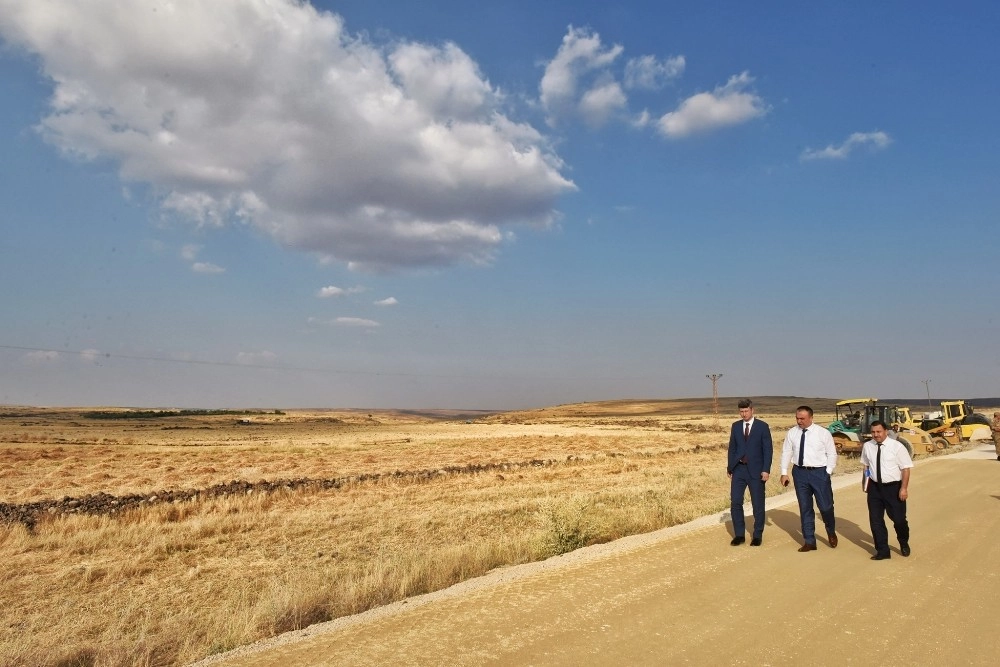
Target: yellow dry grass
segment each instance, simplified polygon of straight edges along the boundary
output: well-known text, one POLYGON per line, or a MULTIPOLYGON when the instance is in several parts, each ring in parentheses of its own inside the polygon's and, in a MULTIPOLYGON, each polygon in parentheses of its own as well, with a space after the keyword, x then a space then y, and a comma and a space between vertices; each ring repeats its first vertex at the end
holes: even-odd
MULTIPOLYGON (((701 404, 662 401, 595 404, 460 419, 390 413, 295 411, 282 415, 255 416, 244 426, 231 416, 202 416, 110 421, 86 419, 81 411, 0 408, 0 502, 11 504, 105 492, 117 495, 209 486, 233 480, 349 477, 367 473, 434 470, 472 464, 510 464, 485 472, 389 477, 328 490, 309 489, 152 505, 113 516, 64 515, 44 518, 31 531, 19 524, 0 524, 0 663, 12 665, 179 665, 275 634, 438 589, 502 566, 538 560, 582 546, 679 523, 729 507, 725 457, 729 418, 715 421, 701 404)), ((774 403, 781 411, 759 414, 772 424, 777 452, 795 404, 774 403)))

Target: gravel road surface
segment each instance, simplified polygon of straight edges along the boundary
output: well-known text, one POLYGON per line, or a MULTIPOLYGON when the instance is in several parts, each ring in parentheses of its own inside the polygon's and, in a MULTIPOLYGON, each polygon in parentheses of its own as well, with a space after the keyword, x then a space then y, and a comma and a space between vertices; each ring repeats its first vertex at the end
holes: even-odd
POLYGON ((792 491, 769 499, 763 547, 731 547, 728 511, 687 524, 584 549, 539 563, 502 569, 445 590, 291 633, 201 661, 198 665, 302 666, 327 665, 606 665, 703 664, 744 665, 839 664, 1000 665, 1000 465, 989 443, 958 454, 918 461, 910 486, 911 557, 901 557, 890 523, 891 560, 869 561, 873 547, 858 473, 835 477, 835 503, 840 544, 832 550, 821 536, 817 552, 797 553, 801 540, 797 508, 792 491))

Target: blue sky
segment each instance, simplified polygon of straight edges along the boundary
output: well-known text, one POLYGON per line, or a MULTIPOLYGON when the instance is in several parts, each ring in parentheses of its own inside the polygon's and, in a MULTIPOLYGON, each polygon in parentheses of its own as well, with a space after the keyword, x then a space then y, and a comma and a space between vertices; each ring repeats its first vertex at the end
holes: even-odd
POLYGON ((722 373, 721 395, 923 396, 926 378, 935 397, 998 396, 1000 152, 999 7, 987 2, 790 3, 466 2, 111 1, 89 4, 0 0, 0 274, 4 323, 0 330, 0 404, 184 407, 361 407, 507 409, 616 398, 686 397, 710 394, 709 373, 722 373))

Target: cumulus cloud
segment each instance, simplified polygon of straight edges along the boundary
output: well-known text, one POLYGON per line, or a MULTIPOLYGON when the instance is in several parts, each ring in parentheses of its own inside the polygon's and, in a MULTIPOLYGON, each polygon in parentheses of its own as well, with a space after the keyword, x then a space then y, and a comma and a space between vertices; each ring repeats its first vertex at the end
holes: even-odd
POLYGON ((754 81, 747 71, 730 78, 726 84, 718 87, 712 92, 699 93, 683 101, 677 109, 662 116, 658 122, 658 128, 661 133, 670 138, 677 138, 743 123, 767 113, 768 109, 762 98, 748 88, 754 81))
POLYGON ((373 305, 382 306, 393 306, 398 305, 397 299, 393 297, 389 297, 384 299, 375 301, 373 305))
MULTIPOLYGON (((341 17, 296 0, 193 0, 80 3, 73 0, 0 0, 0 35, 8 44, 36 55, 53 89, 48 111, 37 127, 44 137, 66 154, 82 160, 113 160, 124 183, 148 185, 167 214, 209 227, 240 222, 261 230, 283 246, 369 270, 492 261, 506 235, 504 228, 514 223, 551 224, 558 196, 575 189, 547 138, 530 125, 509 118, 500 107, 501 96, 459 47, 400 42, 387 46, 347 32, 341 17)), ((615 49, 596 60, 616 57, 615 49)))
POLYGON ((603 46, 599 35, 586 29, 579 29, 569 26, 555 57, 548 63, 540 84, 540 101, 547 114, 550 125, 555 125, 560 117, 573 117, 582 115, 587 122, 593 124, 603 122, 616 111, 624 107, 626 99, 618 83, 610 78, 609 67, 622 53, 624 47, 617 45, 607 48, 603 46))
POLYGON ((867 133, 852 133, 847 140, 838 146, 830 145, 823 149, 806 149, 801 156, 801 160, 832 159, 845 159, 856 149, 867 146, 873 151, 881 150, 887 147, 891 142, 889 135, 881 131, 875 131, 867 133))
POLYGON ((187 261, 194 261, 201 249, 201 246, 194 244, 187 244, 182 247, 180 253, 181 258, 187 261))
POLYGON ((381 326, 378 322, 368 319, 353 317, 339 317, 334 320, 336 325, 347 327, 370 328, 375 328, 381 326))
POLYGON ((685 56, 676 56, 659 61, 655 56, 647 55, 638 58, 630 59, 626 65, 625 72, 625 86, 629 89, 657 90, 663 87, 669 81, 681 75, 686 65, 685 56))
POLYGON ((363 292, 366 288, 359 286, 348 288, 343 288, 331 285, 331 286, 322 287, 317 293, 317 297, 322 298, 333 298, 363 292))
POLYGON ((220 274, 225 272, 225 269, 212 263, 206 262, 194 262, 191 266, 191 270, 196 273, 207 274, 220 274))
POLYGON ((597 84, 589 90, 584 93, 579 103, 579 109, 586 123, 592 127, 597 127, 606 123, 612 115, 626 108, 627 99, 621 87, 616 81, 609 80, 602 83, 597 84))
POLYGON ((401 45, 388 57, 393 69, 407 95, 431 113, 437 115, 475 121, 483 109, 492 107, 498 95, 482 76, 475 62, 456 45, 449 43, 440 49, 420 44, 409 43, 401 45))

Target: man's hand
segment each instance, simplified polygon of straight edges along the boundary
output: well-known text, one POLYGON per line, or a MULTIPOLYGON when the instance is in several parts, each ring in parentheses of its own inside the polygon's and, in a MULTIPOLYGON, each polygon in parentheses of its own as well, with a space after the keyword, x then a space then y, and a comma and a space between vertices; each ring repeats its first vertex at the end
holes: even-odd
POLYGON ((763 482, 767 482, 769 478, 769 473, 765 471, 761 473, 761 478, 763 482))
POLYGON ((732 472, 728 472, 727 470, 727 475, 729 479, 732 479, 733 475, 732 472))
POLYGON ((783 487, 787 487, 789 483, 789 479, 788 475, 781 475, 780 479, 780 483, 783 487))
POLYGON ((907 500, 908 496, 908 490, 905 488, 901 488, 899 492, 899 500, 903 501, 907 500))

